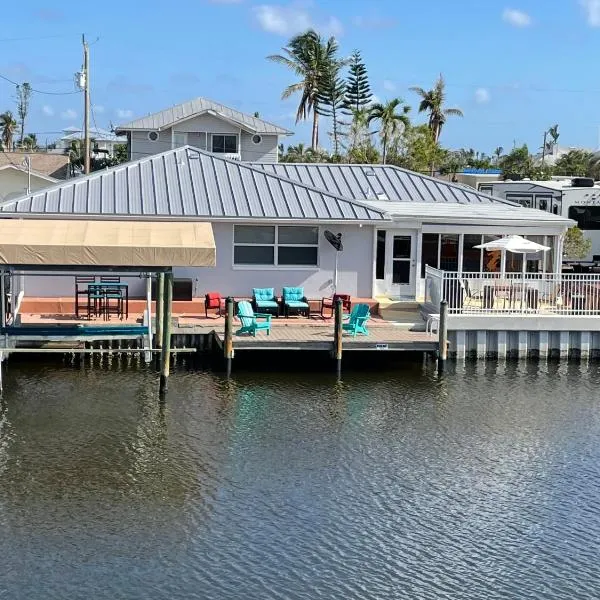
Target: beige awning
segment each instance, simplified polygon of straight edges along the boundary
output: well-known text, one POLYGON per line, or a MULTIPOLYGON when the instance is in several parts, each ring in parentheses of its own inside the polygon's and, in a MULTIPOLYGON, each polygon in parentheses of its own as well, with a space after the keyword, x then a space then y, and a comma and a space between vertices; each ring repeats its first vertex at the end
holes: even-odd
POLYGON ((215 244, 211 224, 192 222, 110 221, 29 219, 0 219, 0 264, 11 265, 140 267, 211 267, 216 265, 215 244))

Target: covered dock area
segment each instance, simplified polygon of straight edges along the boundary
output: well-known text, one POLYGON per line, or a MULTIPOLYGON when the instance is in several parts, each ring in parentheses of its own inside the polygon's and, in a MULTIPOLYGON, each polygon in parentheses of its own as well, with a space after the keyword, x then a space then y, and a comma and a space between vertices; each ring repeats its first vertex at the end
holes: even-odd
POLYGON ((83 340, 140 340, 140 349, 149 358, 156 350, 153 345, 151 288, 153 278, 157 280, 156 321, 157 344, 161 349, 161 390, 165 390, 169 371, 174 267, 214 267, 216 260, 216 249, 211 224, 202 222, 166 222, 139 220, 21 219, 5 218, 0 221, 0 355, 3 361, 12 352, 52 350, 54 342, 61 351, 77 353, 83 340), (20 314, 25 278, 32 275, 51 278, 64 275, 83 278, 92 276, 105 282, 90 284, 82 290, 82 301, 86 303, 88 318, 76 323, 22 323, 20 314), (124 320, 123 304, 127 295, 127 284, 120 281, 122 275, 126 277, 136 276, 146 279, 146 307, 141 323, 124 320), (103 317, 92 321, 89 307, 93 306, 103 317), (116 319, 111 319, 111 302, 122 309, 114 311, 116 319))

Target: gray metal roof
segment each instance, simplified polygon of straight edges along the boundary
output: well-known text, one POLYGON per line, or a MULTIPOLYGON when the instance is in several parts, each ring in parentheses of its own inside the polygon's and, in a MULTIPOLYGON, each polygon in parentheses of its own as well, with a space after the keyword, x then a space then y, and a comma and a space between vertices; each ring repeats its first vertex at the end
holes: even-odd
POLYGON ((262 163, 258 165, 265 170, 326 190, 344 197, 360 200, 375 200, 395 202, 432 203, 453 203, 479 205, 498 203, 516 207, 515 203, 480 192, 468 187, 447 182, 390 165, 370 165, 311 163, 262 163))
POLYGON ((177 123, 210 111, 223 118, 236 124, 242 128, 253 132, 266 134, 289 135, 293 133, 279 126, 223 105, 206 98, 200 97, 121 125, 115 129, 116 133, 133 130, 160 130, 171 126, 177 123))
POLYGON ((207 152, 186 146, 54 185, 27 196, 8 201, 0 205, 0 212, 36 215, 115 216, 193 218, 211 219, 228 218, 252 219, 256 218, 358 221, 380 221, 388 219, 386 213, 365 203, 348 199, 265 171, 250 164, 224 159, 207 152))

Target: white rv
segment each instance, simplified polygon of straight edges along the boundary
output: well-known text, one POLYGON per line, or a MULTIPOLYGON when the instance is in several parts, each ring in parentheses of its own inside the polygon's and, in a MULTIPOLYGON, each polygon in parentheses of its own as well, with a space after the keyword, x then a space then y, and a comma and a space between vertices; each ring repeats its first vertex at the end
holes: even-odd
POLYGON ((583 267, 600 267, 600 185, 596 184, 592 178, 575 177, 574 178, 544 181, 523 180, 480 183, 478 187, 479 191, 512 201, 529 208, 535 208, 573 219, 583 231, 586 237, 592 241, 592 248, 588 256, 580 261, 567 261, 571 263, 576 263, 583 267))

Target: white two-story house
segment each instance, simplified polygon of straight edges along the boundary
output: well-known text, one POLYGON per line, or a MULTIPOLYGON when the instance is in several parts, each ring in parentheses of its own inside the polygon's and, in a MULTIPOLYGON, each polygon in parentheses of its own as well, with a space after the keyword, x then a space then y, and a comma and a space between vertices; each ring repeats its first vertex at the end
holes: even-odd
POLYGON ((293 134, 292 132, 254 116, 246 114, 208 99, 201 97, 130 122, 116 128, 115 134, 127 136, 130 161, 188 145, 212 152, 224 157, 249 162, 277 162, 279 137, 293 134))

